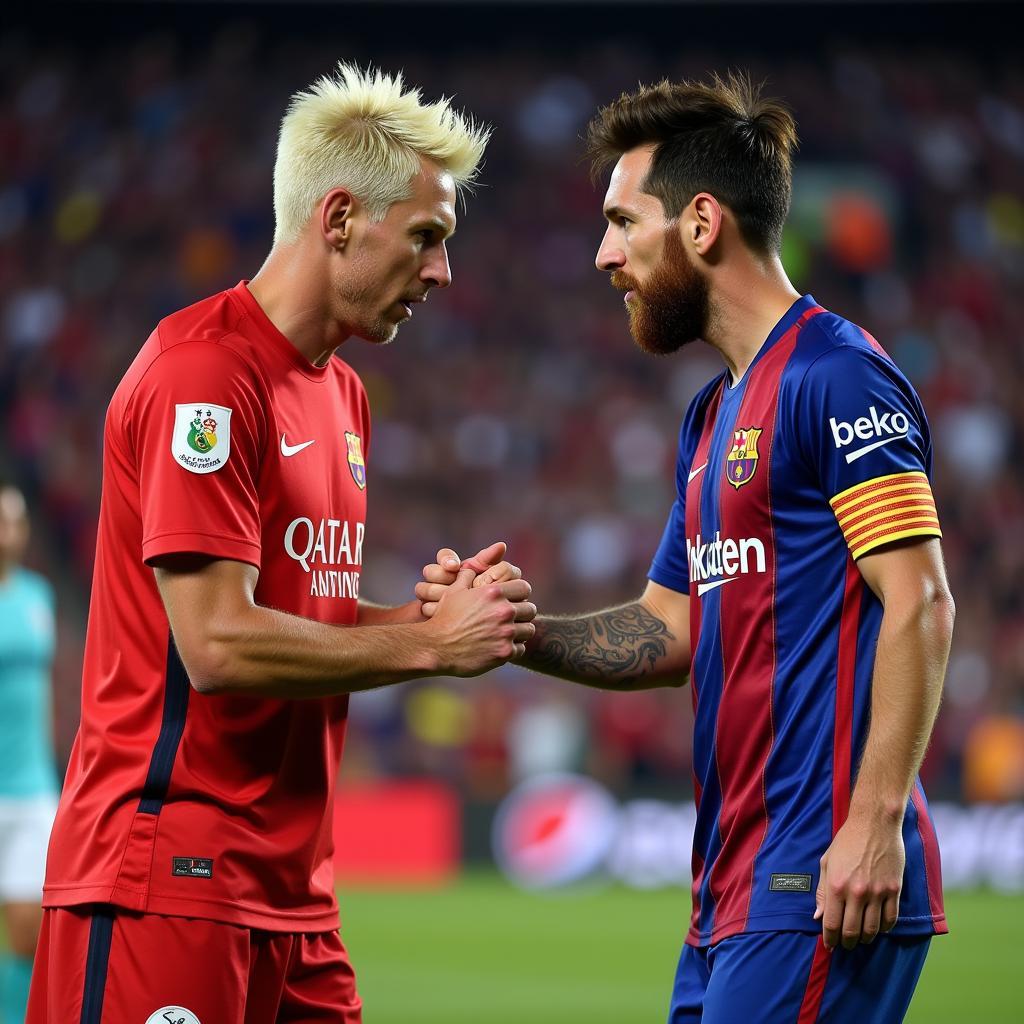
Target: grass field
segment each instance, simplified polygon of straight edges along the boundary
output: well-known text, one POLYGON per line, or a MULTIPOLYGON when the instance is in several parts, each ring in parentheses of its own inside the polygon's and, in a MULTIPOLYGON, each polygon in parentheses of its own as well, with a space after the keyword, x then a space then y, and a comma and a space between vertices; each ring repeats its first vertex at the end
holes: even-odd
MULTIPOLYGON (((689 898, 682 890, 639 892, 617 887, 536 895, 515 891, 493 874, 475 874, 441 891, 341 891, 343 934, 355 964, 369 1024, 663 1024, 689 898)), ((981 892, 946 894, 951 934, 933 942, 926 968, 907 1019, 908 1024, 1020 1024, 1024 1021, 1024 943, 1021 938, 1024 897, 981 892)))

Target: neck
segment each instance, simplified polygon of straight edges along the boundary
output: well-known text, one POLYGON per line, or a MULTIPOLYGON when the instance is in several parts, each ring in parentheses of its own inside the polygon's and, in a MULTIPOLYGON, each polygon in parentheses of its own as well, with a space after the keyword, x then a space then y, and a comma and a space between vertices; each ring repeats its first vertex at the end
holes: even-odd
POLYGON ((304 256, 302 242, 287 246, 275 246, 262 267, 249 284, 249 290, 275 327, 314 365, 324 366, 333 353, 350 335, 344 326, 331 318, 326 300, 328 286, 322 269, 312 265, 310 260, 304 256))
POLYGON ((789 281, 778 257, 759 259, 751 255, 742 266, 735 268, 719 267, 715 279, 706 341, 720 352, 729 370, 734 384, 741 379, 763 345, 771 331, 800 295, 789 281))

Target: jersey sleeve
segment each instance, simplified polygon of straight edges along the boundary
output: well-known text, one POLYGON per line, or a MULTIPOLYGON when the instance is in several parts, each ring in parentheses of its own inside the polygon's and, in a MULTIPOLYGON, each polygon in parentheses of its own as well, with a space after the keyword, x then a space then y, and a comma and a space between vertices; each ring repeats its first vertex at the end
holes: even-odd
POLYGON ((686 552, 685 515, 685 482, 681 489, 677 482, 677 496, 671 508, 663 532, 662 537, 648 573, 648 578, 652 581, 672 590, 685 594, 689 592, 690 582, 686 552))
POLYGON ((883 353, 843 345, 820 356, 809 368, 803 384, 796 425, 799 442, 831 506, 854 560, 891 541, 914 537, 942 536, 930 483, 931 443, 927 420, 919 398, 893 363, 883 353))
POLYGON ((719 381, 717 377, 696 395, 689 407, 681 425, 676 466, 676 496, 668 516, 659 545, 647 576, 650 580, 672 590, 685 594, 689 592, 690 580, 686 540, 686 494, 690 469, 700 436, 708 400, 719 381))
POLYGON ((221 344, 182 341, 161 353, 149 368, 126 406, 124 429, 134 455, 139 482, 144 561, 148 563, 168 554, 195 553, 260 565, 261 531, 257 486, 261 454, 265 446, 267 430, 265 412, 254 373, 238 355, 221 344))

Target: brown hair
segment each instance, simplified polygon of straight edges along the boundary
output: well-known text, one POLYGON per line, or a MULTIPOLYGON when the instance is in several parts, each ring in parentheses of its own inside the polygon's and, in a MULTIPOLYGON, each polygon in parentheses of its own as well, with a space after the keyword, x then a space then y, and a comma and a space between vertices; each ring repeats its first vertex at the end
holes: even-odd
POLYGON ((753 250, 765 253, 778 251, 790 203, 792 183, 791 153, 797 144, 796 125, 789 111, 778 101, 761 98, 761 86, 754 86, 747 74, 731 72, 724 79, 715 74, 709 83, 663 81, 623 95, 599 111, 589 125, 587 147, 594 177, 628 151, 648 143, 657 145, 642 190, 660 199, 669 218, 676 218, 699 191, 711 193, 736 216, 743 239, 753 250))

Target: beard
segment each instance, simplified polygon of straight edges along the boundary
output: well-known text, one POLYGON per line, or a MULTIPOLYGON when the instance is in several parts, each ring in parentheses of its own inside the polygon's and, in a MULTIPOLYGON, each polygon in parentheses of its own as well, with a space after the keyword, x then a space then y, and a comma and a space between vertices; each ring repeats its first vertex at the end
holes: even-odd
POLYGON ((643 287, 622 271, 615 271, 611 277, 612 286, 623 291, 632 290, 635 294, 627 305, 631 333, 638 347, 645 352, 657 355, 671 354, 690 342, 702 339, 707 328, 710 306, 708 281, 688 259, 676 225, 666 229, 664 249, 661 260, 643 287))
POLYGON ((375 344, 386 345, 393 341, 397 335, 399 324, 381 317, 380 317, 360 326, 355 333, 364 340, 375 344))

